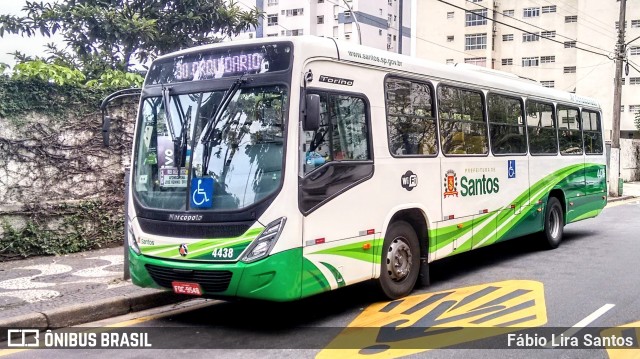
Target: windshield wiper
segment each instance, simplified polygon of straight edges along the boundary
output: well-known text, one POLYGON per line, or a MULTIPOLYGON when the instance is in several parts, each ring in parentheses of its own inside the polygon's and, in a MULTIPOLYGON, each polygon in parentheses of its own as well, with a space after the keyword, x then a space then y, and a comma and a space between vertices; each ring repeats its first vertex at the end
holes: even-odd
MULTIPOLYGON (((173 144, 174 144, 173 158, 173 162, 178 170, 182 167, 184 159, 186 155, 186 147, 188 140, 187 135, 187 118, 189 118, 189 114, 185 116, 183 108, 179 97, 175 99, 177 105, 180 124, 181 126, 181 131, 179 136, 176 135, 170 108, 170 87, 162 87, 162 95, 165 111, 165 115, 173 144)), ((188 111, 189 113, 191 111, 191 106, 188 111)))
POLYGON ((215 128, 217 123, 224 112, 237 92, 247 80, 241 76, 232 85, 225 93, 222 98, 219 105, 205 127, 202 132, 203 134, 200 141, 204 146, 203 151, 203 161, 202 176, 206 175, 211 154, 211 146, 214 142, 212 138, 215 132, 215 128))

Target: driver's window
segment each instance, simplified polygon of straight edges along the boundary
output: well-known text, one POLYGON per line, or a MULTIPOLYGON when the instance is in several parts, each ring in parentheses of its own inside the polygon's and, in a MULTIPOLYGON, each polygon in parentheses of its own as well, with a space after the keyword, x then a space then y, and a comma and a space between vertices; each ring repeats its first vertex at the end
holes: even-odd
POLYGON ((354 161, 371 159, 369 148, 369 138, 366 113, 366 103, 363 98, 350 95, 320 93, 321 105, 321 116, 319 129, 315 131, 304 131, 305 147, 305 160, 304 171, 307 173, 326 163, 336 161, 354 161))

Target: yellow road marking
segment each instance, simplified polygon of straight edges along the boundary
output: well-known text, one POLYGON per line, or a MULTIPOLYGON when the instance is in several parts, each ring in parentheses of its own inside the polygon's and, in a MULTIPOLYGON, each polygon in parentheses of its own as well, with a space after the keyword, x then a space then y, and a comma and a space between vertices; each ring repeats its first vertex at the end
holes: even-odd
MULTIPOLYGON (((610 337, 614 335, 618 337, 628 336, 630 333, 635 335, 635 342, 637 346, 640 342, 640 321, 631 323, 604 330, 600 333, 601 337, 610 337)), ((612 348, 608 347, 606 350, 610 359, 640 359, 640 349, 636 346, 631 349, 612 348)))
POLYGON ((526 327, 543 326, 547 321, 543 284, 535 281, 521 280, 511 280, 410 296, 399 300, 372 304, 357 317, 324 349, 318 353, 317 358, 347 358, 356 357, 379 358, 394 358, 481 339, 516 331, 526 327))

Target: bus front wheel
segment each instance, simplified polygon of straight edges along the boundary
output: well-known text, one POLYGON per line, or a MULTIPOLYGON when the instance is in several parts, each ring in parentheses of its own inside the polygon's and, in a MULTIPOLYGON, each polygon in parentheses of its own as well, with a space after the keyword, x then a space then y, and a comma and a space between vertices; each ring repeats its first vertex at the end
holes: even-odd
POLYGON ((542 243, 546 249, 554 249, 559 246, 563 236, 564 218, 563 208, 559 200, 555 197, 549 197, 545 213, 544 224, 544 229, 542 235, 542 243))
POLYGON ((381 271, 378 283, 383 294, 390 299, 396 299, 408 295, 413 289, 419 274, 420 262, 420 250, 417 236, 414 229, 409 223, 402 221, 397 221, 392 224, 385 235, 381 258, 381 271))

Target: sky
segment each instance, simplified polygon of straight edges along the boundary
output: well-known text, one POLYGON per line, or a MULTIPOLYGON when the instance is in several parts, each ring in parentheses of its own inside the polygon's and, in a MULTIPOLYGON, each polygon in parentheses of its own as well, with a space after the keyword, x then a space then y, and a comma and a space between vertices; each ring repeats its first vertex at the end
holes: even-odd
MULTIPOLYGON (((13 66, 15 63, 13 56, 8 54, 17 51, 33 56, 36 55, 45 56, 45 49, 44 45, 51 42, 57 43, 59 48, 64 48, 64 43, 61 37, 57 36, 50 38, 38 35, 34 37, 23 37, 19 35, 13 35, 5 33, 4 37, 0 38, 0 63, 5 63, 13 66)), ((26 0, 0 0, 0 14, 24 15, 20 11, 26 5, 26 0)), ((39 0, 43 2, 51 2, 51 0, 39 0)))

